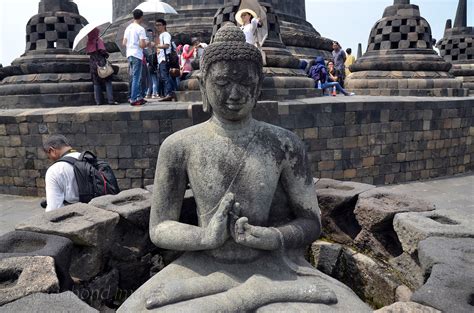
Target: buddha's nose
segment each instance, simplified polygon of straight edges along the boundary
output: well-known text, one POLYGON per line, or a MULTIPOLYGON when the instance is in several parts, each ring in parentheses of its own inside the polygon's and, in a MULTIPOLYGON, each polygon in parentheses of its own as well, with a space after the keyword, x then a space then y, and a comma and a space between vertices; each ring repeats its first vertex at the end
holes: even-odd
POLYGON ((229 99, 233 101, 237 101, 240 100, 241 96, 241 91, 240 93, 239 86, 236 84, 232 86, 231 92, 229 96, 229 99))

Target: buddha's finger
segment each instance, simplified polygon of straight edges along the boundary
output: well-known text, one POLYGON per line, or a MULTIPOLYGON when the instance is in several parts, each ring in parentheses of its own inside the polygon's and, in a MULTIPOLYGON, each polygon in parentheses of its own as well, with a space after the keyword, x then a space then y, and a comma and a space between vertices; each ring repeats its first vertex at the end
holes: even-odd
POLYGON ((235 228, 236 231, 235 231, 239 240, 243 240, 245 235, 245 225, 248 224, 248 218, 246 217, 241 217, 236 221, 235 228))

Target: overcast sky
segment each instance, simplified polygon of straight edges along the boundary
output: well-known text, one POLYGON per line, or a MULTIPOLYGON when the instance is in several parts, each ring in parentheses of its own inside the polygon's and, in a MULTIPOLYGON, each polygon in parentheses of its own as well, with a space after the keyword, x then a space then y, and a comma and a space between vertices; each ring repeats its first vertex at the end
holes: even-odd
MULTIPOLYGON (((370 30, 377 20, 381 18, 385 7, 393 3, 393 0, 306 0, 306 11, 307 19, 321 35, 339 41, 344 48, 351 47, 355 55, 357 48, 357 43, 361 43, 365 51, 370 30)), ((8 65, 17 57, 24 53, 25 45, 25 27, 29 19, 37 13, 39 0, 0 0, 0 61, 4 66, 8 65)), ((446 21, 449 17, 454 20, 457 6, 458 0, 412 0, 411 3, 419 5, 423 17, 427 19, 431 26, 434 39, 438 40, 442 38, 446 21)), ((80 12, 89 22, 102 21, 112 21, 112 0, 75 0, 79 7, 80 12)), ((468 0, 468 26, 474 26, 474 0, 468 0)))

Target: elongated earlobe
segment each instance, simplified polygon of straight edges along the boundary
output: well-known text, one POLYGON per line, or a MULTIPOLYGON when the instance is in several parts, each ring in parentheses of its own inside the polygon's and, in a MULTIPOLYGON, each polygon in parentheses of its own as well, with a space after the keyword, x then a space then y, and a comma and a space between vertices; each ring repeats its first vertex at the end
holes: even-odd
POLYGON ((199 84, 202 97, 203 107, 203 111, 206 112, 210 112, 209 102, 207 97, 207 93, 205 88, 203 80, 203 76, 202 72, 197 74, 197 77, 199 84))

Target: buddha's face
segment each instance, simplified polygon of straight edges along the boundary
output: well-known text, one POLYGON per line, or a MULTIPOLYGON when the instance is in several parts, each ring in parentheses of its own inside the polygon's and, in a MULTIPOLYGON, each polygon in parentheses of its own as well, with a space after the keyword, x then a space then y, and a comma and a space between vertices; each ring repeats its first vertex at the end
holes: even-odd
POLYGON ((212 107, 214 114, 225 119, 233 121, 241 120, 249 116, 258 99, 260 91, 260 77, 257 66, 253 62, 247 61, 219 61, 212 64, 211 65, 202 85, 205 89, 209 105, 212 107))

